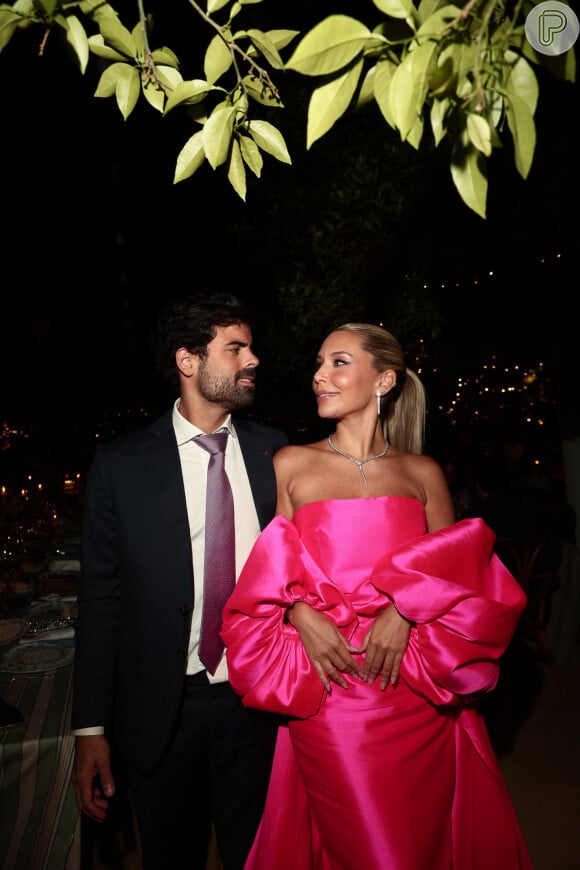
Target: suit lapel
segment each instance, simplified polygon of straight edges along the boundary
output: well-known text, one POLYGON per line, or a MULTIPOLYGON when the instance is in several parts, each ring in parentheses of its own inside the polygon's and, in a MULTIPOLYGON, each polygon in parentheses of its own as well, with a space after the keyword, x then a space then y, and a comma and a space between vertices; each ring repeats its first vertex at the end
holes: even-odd
POLYGON ((275 510, 276 500, 276 484, 272 461, 271 443, 265 439, 259 429, 254 429, 248 422, 235 420, 234 423, 240 443, 261 528, 263 529, 272 518, 275 510))
POLYGON ((181 465, 173 427, 171 412, 154 423, 150 429, 151 437, 143 446, 143 454, 145 469, 157 498, 162 520, 186 571, 192 573, 192 565, 190 533, 181 465))

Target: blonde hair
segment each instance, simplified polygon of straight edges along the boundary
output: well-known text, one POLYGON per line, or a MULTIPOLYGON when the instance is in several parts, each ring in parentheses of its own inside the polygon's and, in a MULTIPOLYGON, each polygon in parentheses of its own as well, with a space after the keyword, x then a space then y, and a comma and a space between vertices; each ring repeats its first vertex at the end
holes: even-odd
POLYGON ((419 454, 423 452, 426 420, 426 398, 424 386, 416 373, 405 366, 404 353, 398 340, 389 332, 381 327, 366 323, 347 323, 337 327, 335 331, 346 331, 356 335, 360 338, 362 348, 371 356, 373 366, 378 374, 388 369, 395 369, 397 376, 396 383, 387 394, 383 402, 381 413, 385 438, 396 448, 405 452, 419 454))

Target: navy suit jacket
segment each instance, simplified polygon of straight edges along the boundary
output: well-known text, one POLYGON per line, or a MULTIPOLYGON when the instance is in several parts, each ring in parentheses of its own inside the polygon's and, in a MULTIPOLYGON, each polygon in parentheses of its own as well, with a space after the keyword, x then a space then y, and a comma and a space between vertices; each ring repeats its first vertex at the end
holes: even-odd
MULTIPOLYGON (((83 524, 79 597, 79 616, 76 631, 72 729, 103 725, 123 757, 140 770, 150 771, 162 757, 171 737, 181 703, 194 598, 194 585, 191 544, 182 474, 171 410, 153 424, 98 446, 88 477, 83 524)), ((284 432, 249 421, 234 419, 252 490, 261 528, 273 518, 276 501, 276 486, 272 458, 275 451, 289 442, 284 432)))

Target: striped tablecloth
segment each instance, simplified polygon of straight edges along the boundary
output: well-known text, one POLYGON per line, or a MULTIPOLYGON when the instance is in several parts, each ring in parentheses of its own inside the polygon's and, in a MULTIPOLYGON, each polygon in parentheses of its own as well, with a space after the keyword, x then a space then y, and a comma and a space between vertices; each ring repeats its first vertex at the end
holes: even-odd
POLYGON ((72 684, 72 665, 68 664, 56 670, 37 674, 18 674, 0 673, 0 695, 23 714, 24 723, 0 728, 0 870, 78 870, 80 866, 80 821, 70 777, 73 759, 74 739, 70 733, 70 715, 72 684))

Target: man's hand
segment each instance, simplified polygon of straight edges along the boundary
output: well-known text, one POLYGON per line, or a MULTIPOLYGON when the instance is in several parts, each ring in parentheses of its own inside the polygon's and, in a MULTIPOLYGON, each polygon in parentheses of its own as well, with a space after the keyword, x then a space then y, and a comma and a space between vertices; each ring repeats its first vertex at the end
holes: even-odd
POLYGON ((77 804, 80 810, 94 821, 101 823, 105 821, 108 807, 108 799, 114 795, 115 785, 110 766, 110 748, 107 738, 102 735, 83 735, 75 737, 75 756, 73 765, 72 778, 77 804))

